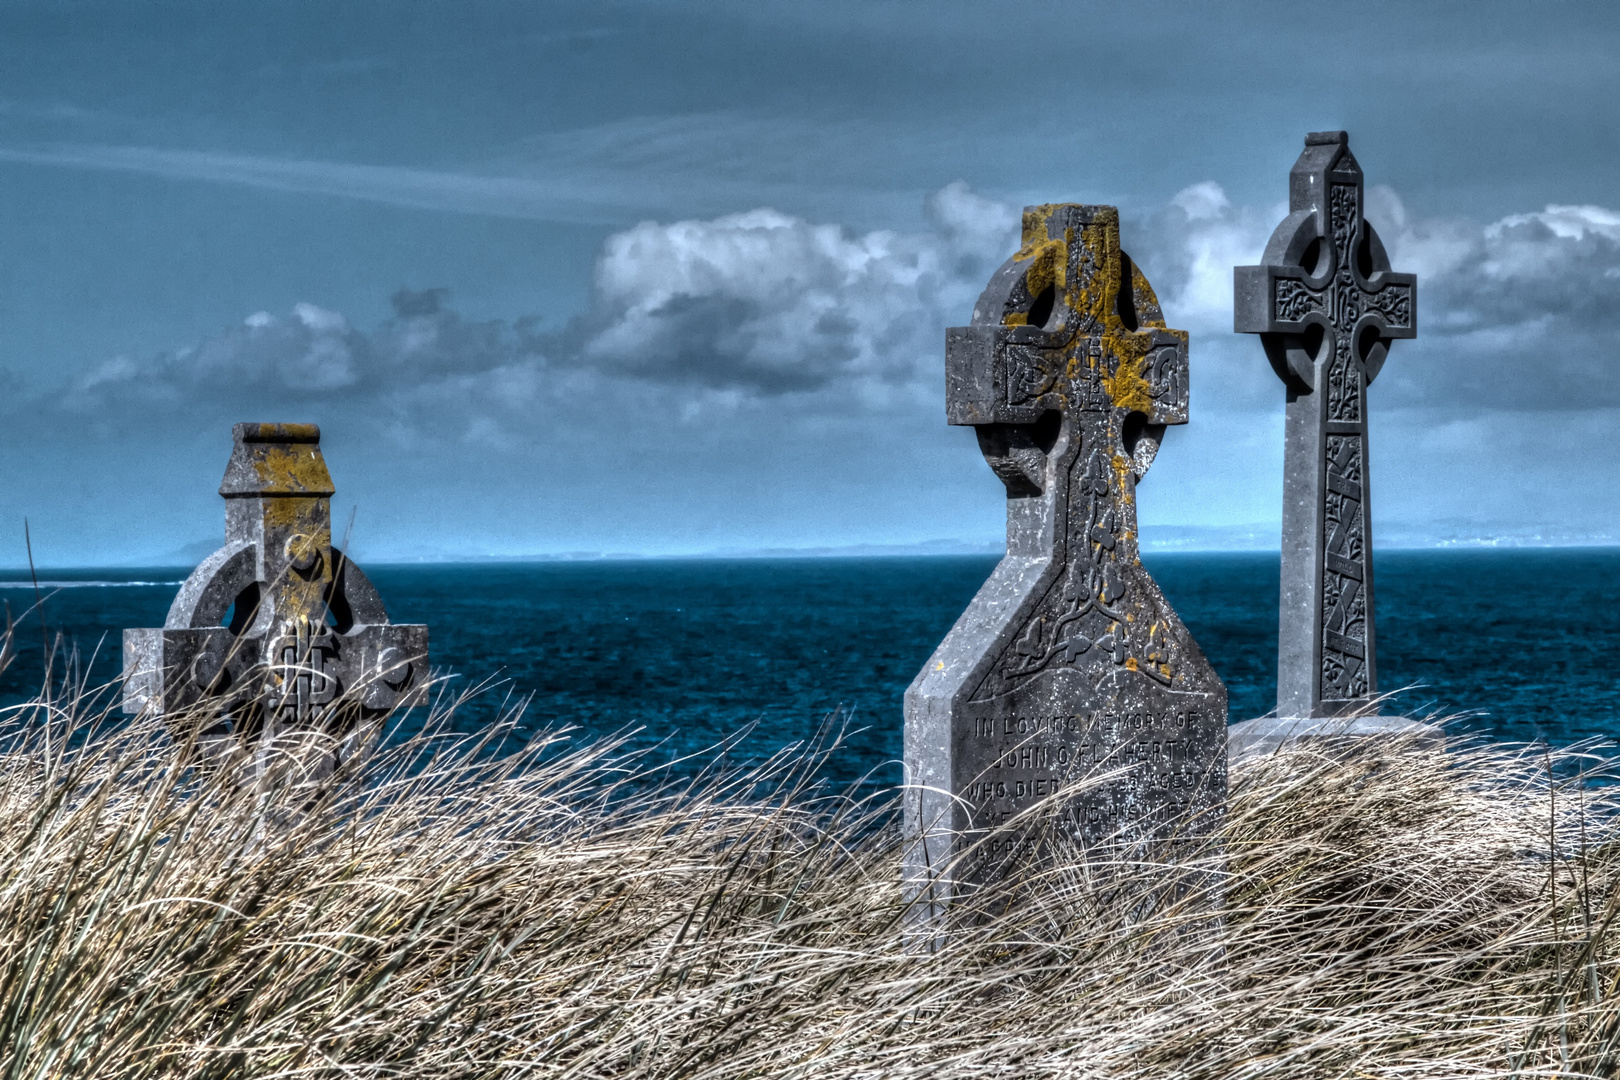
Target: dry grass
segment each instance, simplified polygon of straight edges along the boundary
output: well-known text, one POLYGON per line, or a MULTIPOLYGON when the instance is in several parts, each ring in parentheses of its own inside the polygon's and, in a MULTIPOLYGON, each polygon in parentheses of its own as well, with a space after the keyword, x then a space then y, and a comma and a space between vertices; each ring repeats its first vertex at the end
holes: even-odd
POLYGON ((1237 771, 1223 831, 1212 843, 1085 873, 1051 874, 1005 915, 926 956, 908 950, 901 929, 894 799, 857 804, 810 785, 814 753, 787 754, 756 768, 664 782, 613 746, 571 746, 555 740, 506 758, 473 741, 424 734, 311 787, 284 761, 254 769, 192 769, 158 725, 142 721, 85 737, 87 718, 37 703, 0 730, 0 1052, 4 1076, 661 1077, 1354 1077, 1609 1076, 1616 1074, 1618 856, 1607 803, 1565 776, 1581 762, 1572 752, 1473 747, 1442 754, 1380 743, 1345 761, 1295 751, 1237 771), (1207 883, 1199 894, 1167 901, 1166 879, 1207 883))

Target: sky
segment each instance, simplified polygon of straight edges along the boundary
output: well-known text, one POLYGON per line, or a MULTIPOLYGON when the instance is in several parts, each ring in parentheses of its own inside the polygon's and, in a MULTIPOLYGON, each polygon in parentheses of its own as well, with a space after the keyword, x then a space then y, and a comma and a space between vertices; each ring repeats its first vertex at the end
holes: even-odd
POLYGON ((1169 325, 1191 332, 1191 423, 1171 431, 1138 499, 1147 548, 1276 547, 1280 520, 1283 390, 1255 338, 1231 333, 1231 266, 1255 262, 1286 205, 1287 173, 1308 131, 1348 129, 1393 267, 1419 274, 1419 339, 1399 342, 1370 392, 1373 526, 1378 545, 1620 543, 1620 7, 1611 4, 1242 2, 1168 4, 795 2, 83 3, 12 0, 0 19, 0 566, 22 564, 24 518, 41 565, 173 565, 206 555, 224 531, 219 487, 234 421, 316 421, 338 490, 333 512, 355 555, 370 562, 594 553, 660 555, 782 550, 991 550, 1003 534, 1004 494, 967 430, 944 424, 943 340, 1017 241, 1018 209, 1042 201, 1118 205, 1124 245, 1157 288, 1169 325))

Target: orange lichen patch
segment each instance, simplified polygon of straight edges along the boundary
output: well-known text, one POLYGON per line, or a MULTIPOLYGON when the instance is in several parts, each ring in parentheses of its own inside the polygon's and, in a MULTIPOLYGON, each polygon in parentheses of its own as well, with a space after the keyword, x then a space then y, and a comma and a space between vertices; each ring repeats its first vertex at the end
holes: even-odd
POLYGON ((1139 670, 1137 658, 1133 657, 1128 657, 1125 662, 1126 669, 1134 672, 1139 670))

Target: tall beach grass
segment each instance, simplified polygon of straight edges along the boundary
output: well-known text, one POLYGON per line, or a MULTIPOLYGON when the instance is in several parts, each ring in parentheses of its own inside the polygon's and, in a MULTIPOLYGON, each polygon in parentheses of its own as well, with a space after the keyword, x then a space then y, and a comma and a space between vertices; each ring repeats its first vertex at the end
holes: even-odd
POLYGON ((54 691, 9 712, 0 727, 0 1071, 6 1077, 762 1077, 1077 1078, 1614 1076, 1620 1069, 1619 849, 1608 790, 1589 781, 1611 767, 1591 751, 1368 741, 1348 756, 1292 750, 1236 768, 1222 828, 1207 840, 1048 872, 1000 916, 953 933, 938 952, 919 953, 903 931, 896 794, 861 799, 817 785, 817 756, 839 753, 836 738, 736 768, 722 755, 671 772, 623 749, 554 733, 503 754, 499 727, 475 737, 446 734, 457 703, 443 699, 426 731, 311 780, 292 753, 207 765, 152 719, 113 723, 90 698, 54 691), (1196 882, 1191 896, 1163 888, 1167 879, 1196 882))

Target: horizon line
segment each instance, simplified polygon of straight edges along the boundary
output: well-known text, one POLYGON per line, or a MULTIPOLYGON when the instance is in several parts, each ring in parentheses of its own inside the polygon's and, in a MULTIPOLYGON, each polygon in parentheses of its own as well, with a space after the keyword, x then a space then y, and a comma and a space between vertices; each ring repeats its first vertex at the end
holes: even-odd
MULTIPOLYGON (((564 552, 430 555, 398 557, 354 558, 367 566, 448 566, 550 563, 690 561, 725 561, 874 558, 948 558, 1004 556, 1005 544, 954 542, 934 542, 915 544, 868 544, 795 548, 781 547, 712 550, 696 552, 572 551, 564 552)), ((1373 553, 1448 552, 1460 553, 1503 550, 1604 550, 1620 548, 1620 539, 1544 540, 1533 541, 1499 538, 1385 544, 1376 548, 1373 553)), ((0 564, 0 574, 33 574, 119 570, 168 570, 187 567, 187 561, 157 561, 97 563, 0 564)), ((1143 556, 1216 555, 1280 555, 1280 545, 1260 546, 1149 545, 1141 550, 1143 556)), ((66 583, 40 580, 40 588, 66 583)))

